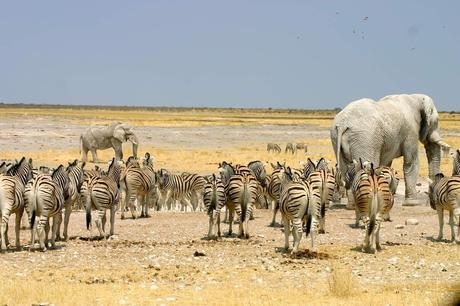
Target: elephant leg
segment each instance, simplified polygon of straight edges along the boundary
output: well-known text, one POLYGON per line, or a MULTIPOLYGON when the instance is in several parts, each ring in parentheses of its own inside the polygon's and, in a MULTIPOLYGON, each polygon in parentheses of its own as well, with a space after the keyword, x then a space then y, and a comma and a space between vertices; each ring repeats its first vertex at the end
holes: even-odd
POLYGON ((417 177, 418 176, 419 168, 418 152, 414 152, 416 153, 404 155, 404 162, 403 169, 405 181, 405 195, 406 199, 414 199, 416 196, 416 189, 415 189, 417 177))
POLYGON ((86 162, 87 160, 87 156, 89 149, 85 147, 84 146, 81 150, 81 155, 82 153, 81 160, 82 162, 86 162))
POLYGON ((97 158, 97 153, 96 149, 91 149, 91 153, 93 158, 93 163, 99 163, 98 156, 97 158))
POLYGON ((114 142, 113 147, 115 154, 115 159, 117 160, 121 160, 123 159, 122 146, 121 142, 119 143, 115 143, 114 142))

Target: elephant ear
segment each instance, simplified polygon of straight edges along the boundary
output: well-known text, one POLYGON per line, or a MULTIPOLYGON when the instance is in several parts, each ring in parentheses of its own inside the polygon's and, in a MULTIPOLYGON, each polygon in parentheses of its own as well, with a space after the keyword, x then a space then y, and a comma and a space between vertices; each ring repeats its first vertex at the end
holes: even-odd
POLYGON ((117 139, 121 142, 127 141, 126 140, 126 133, 124 127, 120 125, 119 125, 115 127, 113 133, 113 137, 117 139))

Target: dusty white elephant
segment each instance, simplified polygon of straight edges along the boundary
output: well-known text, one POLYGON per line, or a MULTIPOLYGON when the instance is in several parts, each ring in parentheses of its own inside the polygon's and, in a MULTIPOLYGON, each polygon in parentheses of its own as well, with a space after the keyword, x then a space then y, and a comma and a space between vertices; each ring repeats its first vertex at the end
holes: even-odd
POLYGON ((405 181, 405 190, 406 202, 417 203, 415 186, 419 170, 418 142, 424 143, 429 166, 429 175, 431 179, 440 171, 441 147, 449 147, 441 139, 438 126, 439 116, 433 101, 429 96, 421 94, 402 94, 387 96, 377 101, 369 99, 362 99, 352 102, 336 115, 330 131, 332 144, 337 158, 339 175, 345 173, 347 165, 360 158, 371 162, 376 166, 391 166, 393 159, 403 156, 404 160, 403 168, 405 181))
POLYGON ((82 156, 81 158, 84 163, 87 159, 87 155, 88 151, 91 151, 95 163, 99 162, 97 155, 97 150, 102 150, 110 148, 113 148, 115 152, 115 160, 122 160, 123 156, 122 149, 122 143, 128 141, 132 142, 133 156, 137 158, 138 139, 133 130, 132 126, 128 124, 117 122, 115 122, 105 127, 89 127, 80 137, 80 148, 82 156))

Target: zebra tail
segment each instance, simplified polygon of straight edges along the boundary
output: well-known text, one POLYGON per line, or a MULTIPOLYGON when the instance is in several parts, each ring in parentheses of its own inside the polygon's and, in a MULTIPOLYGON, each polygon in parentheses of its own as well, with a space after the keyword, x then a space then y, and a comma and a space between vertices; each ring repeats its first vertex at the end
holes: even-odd
POLYGON ((86 207, 85 205, 86 213, 86 222, 87 230, 91 229, 90 228, 92 215, 91 217, 91 202, 87 203, 86 207))
POLYGON ((246 217, 247 208, 248 202, 248 197, 247 182, 244 182, 243 187, 243 198, 241 210, 242 211, 241 222, 244 222, 246 217))
POLYGON ((375 227, 376 221, 376 216, 378 208, 379 203, 378 199, 378 195, 377 192, 374 192, 371 205, 370 216, 369 224, 368 229, 368 235, 371 235, 375 227))
POLYGON ((212 211, 217 209, 217 190, 216 186, 213 186, 212 195, 211 204, 208 211, 208 213, 209 215, 212 211))
POLYGON ((312 214, 310 213, 308 213, 306 223, 306 236, 307 238, 310 233, 311 229, 312 218, 312 214))
POLYGON ((31 215, 30 226, 32 230, 33 230, 35 222, 36 214, 37 195, 37 191, 35 188, 34 192, 35 191, 33 195, 31 201, 32 199, 31 215))

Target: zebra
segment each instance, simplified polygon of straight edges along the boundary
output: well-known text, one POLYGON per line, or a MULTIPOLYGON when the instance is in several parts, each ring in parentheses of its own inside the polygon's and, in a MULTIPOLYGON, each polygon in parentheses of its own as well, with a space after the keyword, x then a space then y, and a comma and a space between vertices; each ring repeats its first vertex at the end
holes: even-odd
POLYGON ((306 180, 311 184, 318 185, 320 192, 320 209, 319 228, 318 233, 325 233, 325 215, 333 196, 335 184, 335 176, 334 171, 330 170, 325 159, 321 158, 316 165, 309 158, 306 167, 307 171, 305 175, 306 180))
POLYGON ((278 153, 281 153, 281 148, 278 144, 274 143, 268 143, 267 146, 267 152, 273 151, 271 152, 276 153, 274 152, 278 153))
POLYGON ((172 203, 178 200, 181 204, 181 210, 186 212, 188 208, 192 209, 196 209, 202 201, 202 197, 204 190, 205 181, 203 177, 196 174, 183 173, 179 175, 177 174, 170 174, 166 169, 162 169, 156 173, 156 177, 163 201, 163 205, 170 210, 172 203))
POLYGON ((302 143, 297 143, 296 146, 296 151, 303 150, 305 155, 307 154, 308 150, 308 148, 306 144, 302 143))
POLYGON ((284 226, 285 242, 285 249, 289 250, 289 235, 291 232, 291 222, 292 224, 292 233, 294 238, 293 247, 291 254, 295 254, 298 250, 303 230, 303 223, 306 227, 306 236, 311 235, 311 247, 312 251, 316 251, 315 240, 317 226, 320 215, 319 211, 320 197, 320 187, 303 180, 296 175, 292 173, 291 169, 288 167, 282 170, 283 175, 280 188, 280 210, 284 226))
POLYGON ((444 210, 449 210, 449 222, 451 229, 452 242, 453 241, 460 245, 460 176, 445 177, 442 173, 438 173, 429 187, 429 195, 431 208, 437 211, 439 223, 439 232, 437 240, 441 240, 443 238, 444 210), (455 235, 455 226, 457 226, 458 231, 455 235))
POLYGON ((204 193, 204 203, 205 209, 209 217, 209 221, 208 238, 212 239, 216 237, 216 228, 217 230, 217 236, 220 237, 221 236, 220 225, 220 213, 222 208, 226 203, 226 198, 225 187, 221 180, 222 179, 217 178, 215 174, 211 176, 206 178, 207 183, 205 184, 204 193))
POLYGON ((460 149, 457 149, 453 160, 453 165, 452 176, 460 175, 460 149))
POLYGON ((24 210, 24 201, 23 194, 26 183, 32 178, 32 159, 26 159, 24 156, 19 162, 11 167, 6 174, 0 174, 0 205, 1 223, 0 227, 1 243, 1 252, 5 251, 7 249, 8 241, 8 232, 7 234, 9 218, 12 213, 15 213, 16 217, 15 224, 16 244, 16 248, 20 250, 20 226, 21 220, 24 210))
POLYGON ((286 152, 291 151, 292 154, 295 154, 296 152, 296 146, 292 143, 287 143, 285 149, 285 153, 288 153, 286 152))
POLYGON ((51 248, 55 248, 55 244, 59 222, 62 217, 61 212, 65 202, 69 197, 68 189, 69 183, 68 171, 61 164, 51 175, 47 174, 39 174, 28 183, 25 189, 24 195, 26 204, 26 210, 29 217, 31 236, 30 249, 33 249, 35 242, 35 233, 37 233, 41 250, 45 251, 48 246, 49 220, 53 216, 52 234, 51 239, 51 248), (37 223, 34 219, 39 218, 37 223))
MULTIPOLYGON (((125 195, 125 206, 130 208, 133 220, 138 216, 136 214, 137 210, 135 203, 136 199, 141 208, 141 212, 140 217, 149 217, 148 212, 148 198, 155 185, 155 178, 153 166, 150 161, 145 162, 142 169, 137 162, 137 164, 132 162, 128 163, 120 178, 120 189, 125 195)), ((124 219, 124 210, 122 207, 121 212, 121 219, 124 219)))
POLYGON ((113 158, 108 170, 107 175, 99 175, 89 176, 87 183, 87 188, 85 205, 86 213, 86 219, 87 229, 90 230, 91 218, 91 209, 93 208, 97 210, 96 224, 98 228, 100 236, 106 239, 105 227, 106 219, 106 210, 110 208, 110 236, 114 235, 114 226, 116 209, 119 202, 119 185, 120 173, 121 171, 119 162, 113 158))
POLYGON ((351 188, 355 201, 360 219, 364 221, 366 231, 363 249, 364 252, 371 253, 381 250, 379 239, 380 225, 384 215, 390 211, 394 203, 393 196, 388 178, 385 173, 378 174, 375 170, 371 162, 368 166, 360 160, 360 167, 355 167, 355 172, 351 188))
POLYGON ((237 173, 230 178, 228 184, 226 187, 227 202, 227 206, 229 209, 229 235, 232 234, 233 211, 236 211, 239 221, 239 230, 238 237, 249 239, 249 232, 248 223, 256 202, 258 190, 258 185, 257 181, 252 174, 242 173, 237 173))
MULTIPOLYGON (((68 193, 68 198, 65 202, 64 209, 64 220, 63 237, 64 241, 68 241, 68 226, 70 219, 71 212, 74 207, 76 202, 80 200, 80 193, 84 178, 84 168, 86 163, 84 162, 80 165, 78 165, 78 160, 74 160, 71 164, 70 161, 66 170, 68 173, 69 178, 68 193)), ((57 229, 57 233, 56 240, 61 240, 60 233, 60 227, 62 222, 62 218, 58 221, 57 229)))

